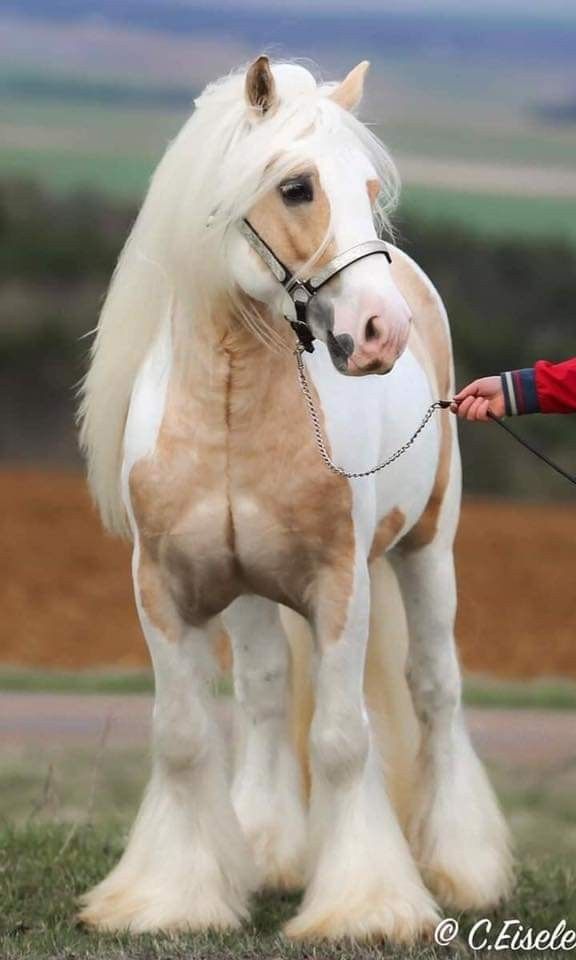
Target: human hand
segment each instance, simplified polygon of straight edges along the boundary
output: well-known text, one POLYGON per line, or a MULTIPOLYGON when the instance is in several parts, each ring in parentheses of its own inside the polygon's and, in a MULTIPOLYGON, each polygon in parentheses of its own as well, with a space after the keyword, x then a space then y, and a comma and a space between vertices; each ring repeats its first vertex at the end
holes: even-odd
POLYGON ((500 375, 478 379, 469 384, 455 395, 451 410, 461 418, 471 421, 489 421, 489 413, 500 418, 505 415, 505 400, 500 375))

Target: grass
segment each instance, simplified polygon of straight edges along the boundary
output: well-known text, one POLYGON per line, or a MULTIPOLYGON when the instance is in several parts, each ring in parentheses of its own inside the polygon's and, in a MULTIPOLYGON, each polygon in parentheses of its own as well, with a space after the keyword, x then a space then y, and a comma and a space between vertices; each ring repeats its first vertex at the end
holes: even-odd
MULTIPOLYGON (((411 951, 400 951, 381 946, 321 945, 313 947, 286 943, 279 928, 296 911, 299 897, 267 894, 255 899, 250 923, 237 933, 224 935, 142 936, 134 938, 96 934, 75 925, 76 897, 103 876, 119 856, 148 775, 147 747, 113 746, 113 738, 100 744, 69 746, 53 743, 8 743, 0 755, 0 956, 4 960, 185 960, 255 960, 260 957, 269 960, 375 960, 379 958, 419 958, 423 960, 453 960, 467 954, 462 946, 449 949, 421 946, 411 951)), ((569 763, 549 771, 494 765, 490 771, 510 823, 520 865, 517 889, 511 902, 493 917, 497 929, 502 918, 517 918, 524 926, 552 930, 563 917, 571 927, 576 927, 575 871, 576 853, 575 764, 569 763)), ((461 919, 464 932, 476 918, 472 915, 461 919)))
POLYGON ((148 774, 148 751, 146 747, 94 746, 61 746, 50 744, 27 743, 22 745, 10 744, 4 747, 0 759, 0 780, 2 787, 0 798, 0 820, 25 829, 32 823, 49 825, 53 823, 105 825, 120 835, 126 831, 137 808, 148 774))
MULTIPOLYGON (((154 688, 152 672, 146 669, 118 671, 106 669, 95 669, 71 672, 48 669, 31 669, 3 666, 0 670, 0 692, 47 693, 130 694, 152 693, 154 688)), ((576 710, 576 682, 564 679, 542 679, 509 681, 477 676, 469 676, 465 679, 464 699, 467 706, 521 709, 539 709, 576 710)), ((219 685, 220 692, 230 693, 230 684, 224 679, 219 685)))
MULTIPOLYGON (((448 959, 472 954, 463 946, 466 934, 477 917, 472 915, 461 918, 461 940, 453 949, 422 945, 412 950, 390 948, 381 945, 321 944, 314 946, 288 943, 281 935, 280 928, 297 908, 298 895, 264 894, 255 900, 250 921, 239 933, 167 936, 142 935, 135 937, 99 934, 88 931, 75 923, 76 898, 110 868, 120 854, 121 838, 108 827, 84 827, 73 833, 62 825, 32 825, 21 829, 5 828, 0 839, 0 947, 3 960, 48 960, 52 958, 124 960, 249 960, 256 957, 277 960, 370 960, 378 958, 418 958, 422 960, 448 959)), ((505 918, 516 918, 527 928, 552 930, 562 918, 569 927, 576 927, 576 901, 573 894, 576 878, 568 866, 527 860, 519 870, 516 891, 510 903, 491 916, 496 930, 505 918)))
POLYGON ((576 710, 576 682, 564 679, 507 680, 468 676, 464 683, 464 698, 466 705, 477 707, 515 709, 535 709, 576 710))
POLYGON ((50 693, 128 694, 153 693, 154 686, 152 671, 144 669, 117 671, 102 669, 81 670, 72 672, 49 669, 34 669, 3 667, 0 671, 0 691, 35 693, 39 692, 50 693))
MULTIPOLYGON (((53 742, 6 744, 0 756, 0 822, 25 827, 33 823, 51 824, 56 821, 71 824, 107 826, 123 835, 133 818, 148 775, 148 745, 130 746, 114 744, 113 731, 104 744, 62 745, 53 742)), ((511 822, 517 847, 522 855, 540 858, 551 852, 567 862, 576 863, 576 806, 573 799, 576 786, 576 764, 575 760, 543 770, 504 765, 500 762, 491 764, 491 773, 511 822)))
MULTIPOLYGON (((107 828, 111 834, 123 837, 135 814, 148 774, 148 747, 104 746, 67 746, 24 743, 5 747, 0 758, 0 821, 25 830, 32 825, 51 825, 55 822, 83 827, 107 828)), ((576 783, 576 764, 572 762, 545 772, 521 768, 510 769, 500 764, 492 764, 491 774, 511 823, 517 848, 522 856, 540 859, 552 853, 565 863, 576 863, 576 808, 574 802, 576 783)))

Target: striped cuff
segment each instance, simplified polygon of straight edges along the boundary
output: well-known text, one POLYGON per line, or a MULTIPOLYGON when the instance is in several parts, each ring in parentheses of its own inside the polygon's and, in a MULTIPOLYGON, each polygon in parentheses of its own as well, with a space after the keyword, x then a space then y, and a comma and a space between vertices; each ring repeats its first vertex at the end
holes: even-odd
POLYGON ((541 412, 537 393, 534 368, 527 368, 501 373, 501 380, 505 401, 506 415, 510 416, 536 413, 541 412))

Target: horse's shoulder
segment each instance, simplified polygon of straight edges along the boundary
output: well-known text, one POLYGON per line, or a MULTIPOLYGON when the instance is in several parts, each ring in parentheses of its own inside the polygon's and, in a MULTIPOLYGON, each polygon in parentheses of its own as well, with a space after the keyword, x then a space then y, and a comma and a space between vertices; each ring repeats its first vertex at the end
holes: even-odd
POLYGON ((447 314, 442 300, 433 283, 424 271, 411 257, 398 247, 392 247, 391 251, 392 261, 391 267, 393 279, 412 310, 414 328, 429 357, 433 364, 440 393, 445 397, 451 392, 453 384, 452 353, 450 332, 447 314))
MULTIPOLYGON (((391 249, 393 278, 411 308, 413 319, 413 330, 409 343, 414 353, 426 370, 433 368, 438 394, 442 398, 448 398, 453 394, 454 386, 451 340, 447 314, 442 300, 433 283, 419 265, 403 251, 395 247, 391 249)), ((436 477, 430 498, 422 515, 414 526, 402 539, 403 549, 418 549, 430 543, 436 535, 439 525, 441 508, 449 485, 453 461, 454 443, 453 426, 447 416, 443 416, 441 422, 441 434, 436 477)))
POLYGON ((445 323, 447 323, 446 311, 441 297, 429 276, 425 272, 420 265, 399 247, 391 246, 390 251, 392 259, 391 267, 392 275, 406 299, 410 299, 422 309, 435 315, 445 323))

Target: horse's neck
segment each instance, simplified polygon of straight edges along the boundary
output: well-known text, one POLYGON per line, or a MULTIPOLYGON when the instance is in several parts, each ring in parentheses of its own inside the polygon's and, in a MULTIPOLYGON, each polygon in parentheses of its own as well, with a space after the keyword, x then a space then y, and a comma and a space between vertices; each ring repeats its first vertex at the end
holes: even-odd
POLYGON ((177 395, 181 404, 201 402, 206 409, 211 406, 217 416, 224 400, 228 415, 245 419, 257 414, 266 415, 278 406, 278 398, 297 391, 295 364, 293 356, 294 337, 287 323, 282 320, 276 322, 260 307, 259 320, 273 336, 277 346, 271 347, 248 328, 241 318, 223 304, 201 323, 190 324, 182 310, 173 320, 173 339, 172 396, 177 395))

